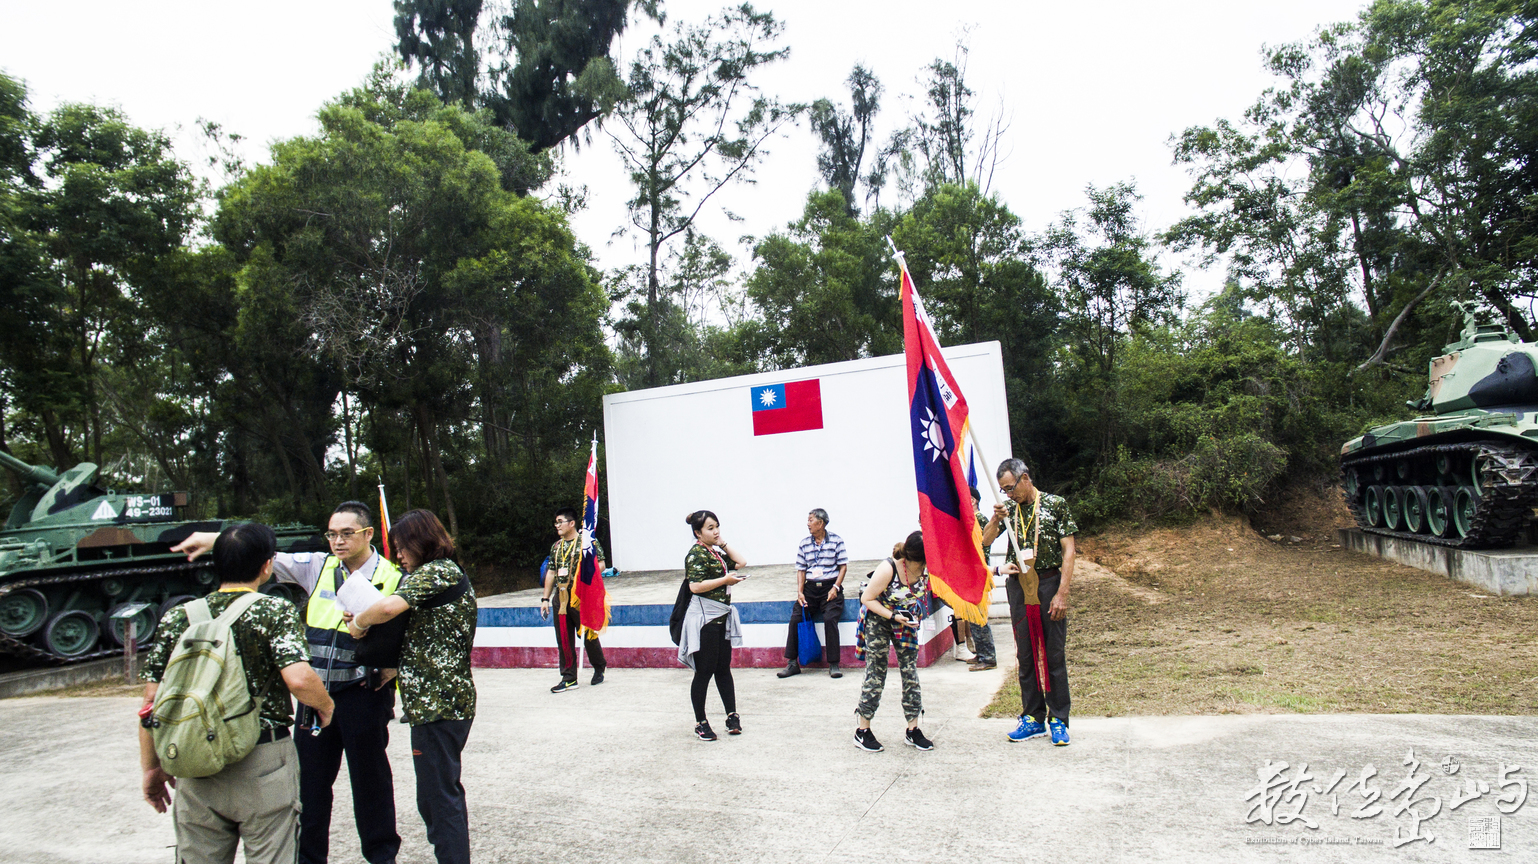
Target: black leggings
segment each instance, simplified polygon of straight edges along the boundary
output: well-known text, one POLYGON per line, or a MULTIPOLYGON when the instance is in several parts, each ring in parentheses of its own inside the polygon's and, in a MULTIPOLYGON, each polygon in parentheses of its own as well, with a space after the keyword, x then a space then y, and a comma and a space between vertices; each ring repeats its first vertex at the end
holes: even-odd
POLYGON ((706 721, 705 702, 709 681, 713 676, 727 714, 736 713, 734 680, 731 671, 732 647, 726 636, 726 618, 703 625, 700 632, 700 647, 695 656, 695 672, 691 687, 691 699, 697 723, 706 721))

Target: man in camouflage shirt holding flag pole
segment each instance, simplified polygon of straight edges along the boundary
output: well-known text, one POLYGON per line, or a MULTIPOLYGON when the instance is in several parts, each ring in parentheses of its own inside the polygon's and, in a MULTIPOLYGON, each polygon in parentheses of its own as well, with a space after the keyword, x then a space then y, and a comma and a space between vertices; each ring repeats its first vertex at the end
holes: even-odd
POLYGON ((1039 491, 1033 484, 1024 461, 1013 458, 1000 463, 996 476, 1009 501, 996 505, 983 533, 983 545, 990 545, 1004 529, 1006 519, 1014 534, 1007 553, 1006 584, 1017 651, 1019 682, 1023 710, 1018 727, 1007 736, 1015 742, 1050 734, 1053 745, 1064 746, 1069 743, 1068 727, 1070 703, 1065 651, 1068 601, 1076 553, 1074 536, 1078 530, 1064 498, 1039 491), (1025 548, 1017 555, 1016 542, 1025 548))

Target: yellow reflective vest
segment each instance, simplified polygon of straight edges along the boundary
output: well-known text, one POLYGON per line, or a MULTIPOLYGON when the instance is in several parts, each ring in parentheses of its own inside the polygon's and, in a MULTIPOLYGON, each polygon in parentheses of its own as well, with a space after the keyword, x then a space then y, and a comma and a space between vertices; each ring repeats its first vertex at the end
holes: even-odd
MULTIPOLYGON (((336 598, 336 573, 341 564, 340 559, 333 555, 328 555, 306 606, 306 624, 308 628, 347 632, 342 609, 336 598)), ((380 556, 370 581, 386 596, 395 593, 402 578, 402 571, 392 562, 380 556)))

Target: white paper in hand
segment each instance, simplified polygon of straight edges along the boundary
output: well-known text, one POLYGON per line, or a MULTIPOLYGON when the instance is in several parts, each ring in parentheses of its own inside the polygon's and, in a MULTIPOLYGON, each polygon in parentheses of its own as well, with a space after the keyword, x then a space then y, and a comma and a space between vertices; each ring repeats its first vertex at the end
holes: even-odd
POLYGON ((362 574, 354 574, 347 578, 337 592, 337 599, 344 610, 358 616, 383 598, 383 594, 362 574))

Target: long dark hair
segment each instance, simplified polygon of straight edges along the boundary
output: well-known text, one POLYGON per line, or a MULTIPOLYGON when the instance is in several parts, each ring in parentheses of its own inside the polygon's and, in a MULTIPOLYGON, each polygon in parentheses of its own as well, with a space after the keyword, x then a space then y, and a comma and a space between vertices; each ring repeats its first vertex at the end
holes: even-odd
POLYGON ((410 551, 416 560, 416 567, 441 558, 453 559, 456 549, 454 541, 435 514, 425 509, 413 509, 405 513, 391 526, 390 540, 393 556, 399 561, 401 551, 410 551))

